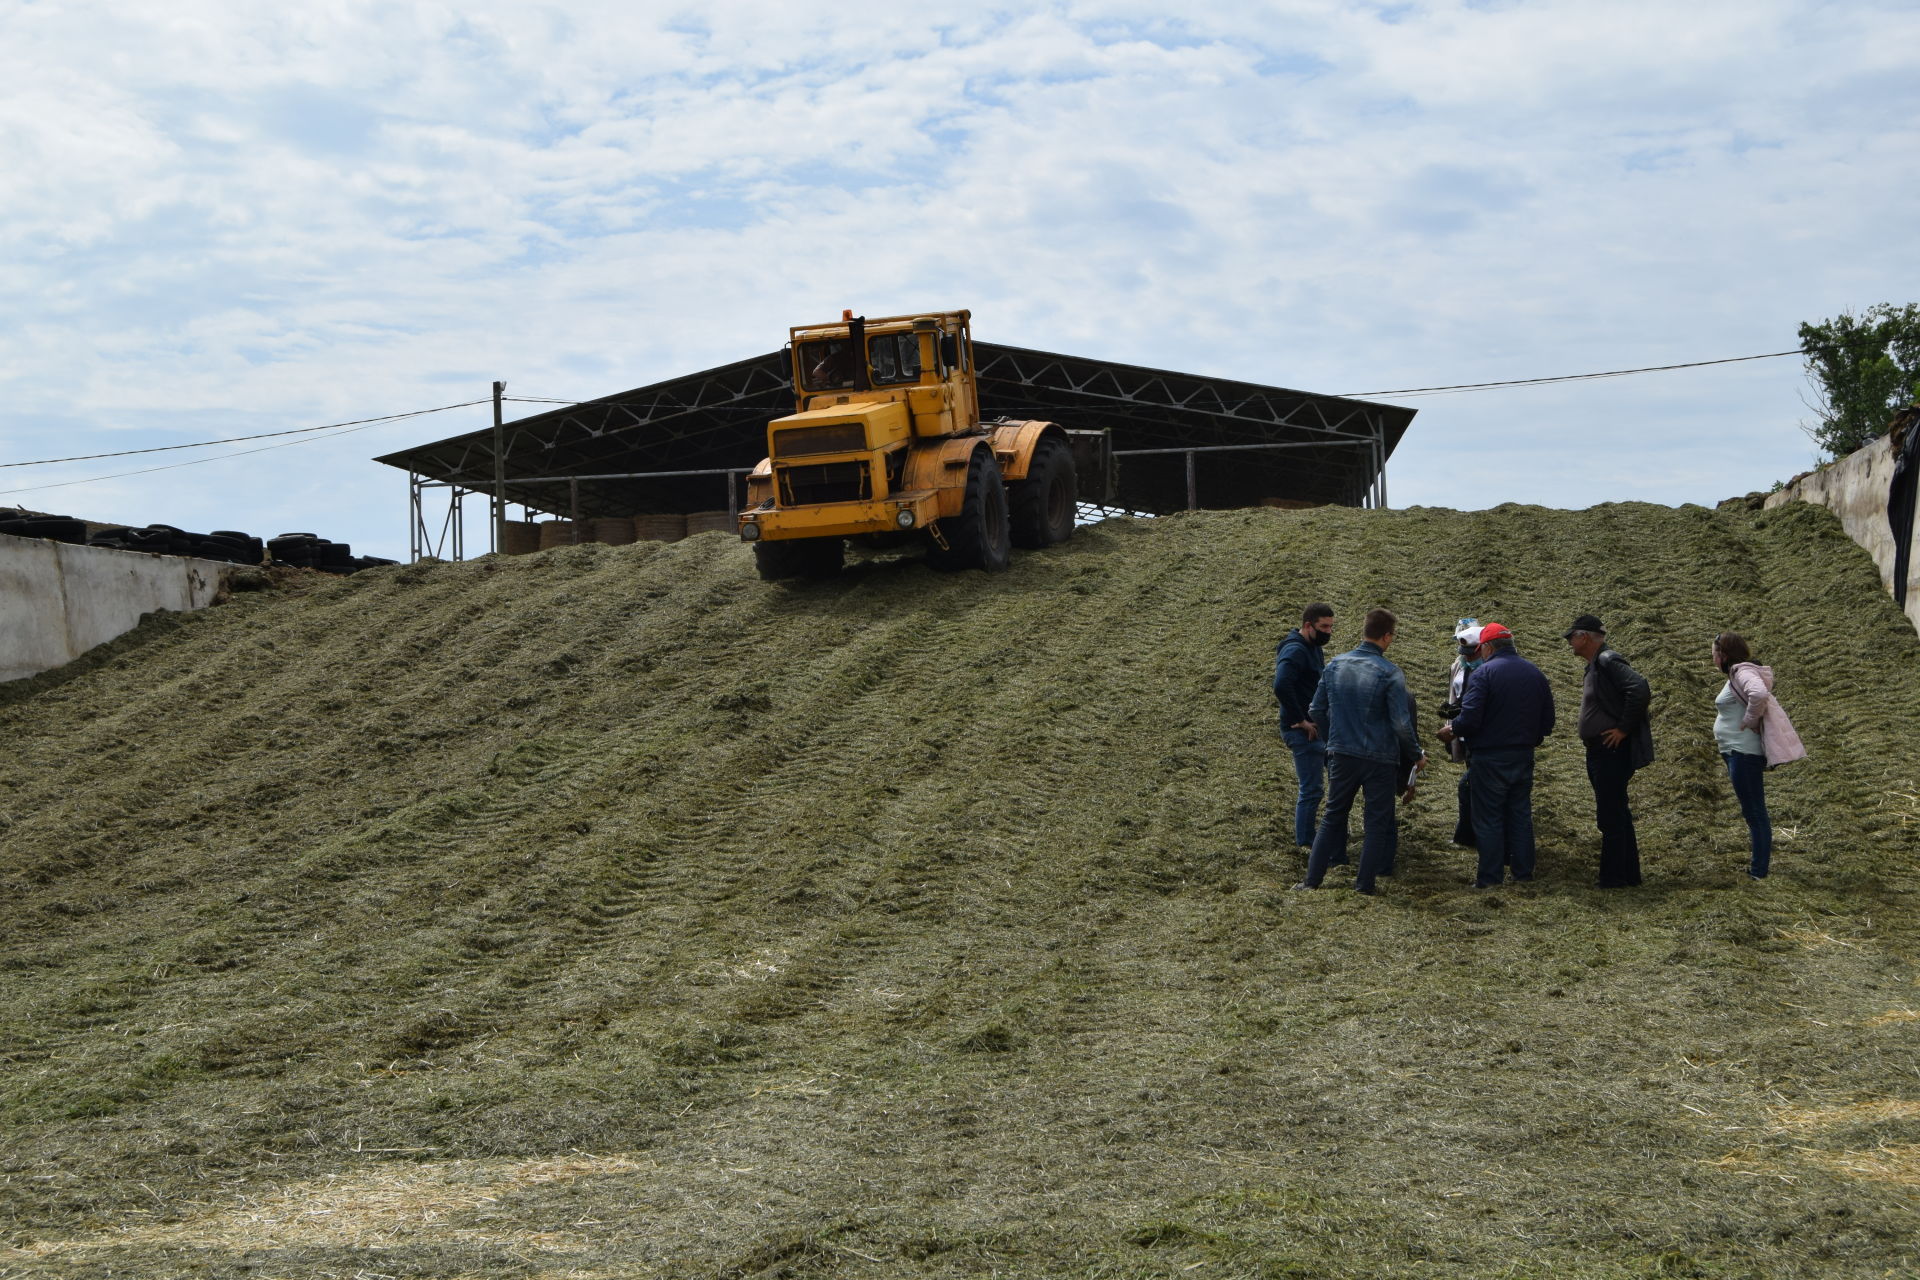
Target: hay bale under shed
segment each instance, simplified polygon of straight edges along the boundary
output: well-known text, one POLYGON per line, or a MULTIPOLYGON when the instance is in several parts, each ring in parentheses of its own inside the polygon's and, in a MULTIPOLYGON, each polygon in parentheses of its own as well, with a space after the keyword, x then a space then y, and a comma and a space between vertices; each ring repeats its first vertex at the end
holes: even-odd
POLYGON ((591 540, 590 536, 582 536, 582 532, 573 520, 558 519, 540 522, 539 550, 547 550, 591 540))
POLYGON ((636 535, 633 521, 628 517, 594 518, 590 523, 593 541, 609 545, 629 545, 635 541, 636 535))
POLYGON ((675 542, 683 539, 687 533, 687 517, 680 513, 654 513, 650 514, 635 514, 632 518, 636 540, 643 541, 675 542))
POLYGON ((686 518, 686 532, 688 536, 706 532, 720 532, 733 533, 737 531, 737 519, 726 510, 689 512, 686 518))
POLYGON ((530 521, 504 521, 502 527, 500 551, 504 554, 511 555, 529 554, 541 550, 541 532, 537 523, 530 521))

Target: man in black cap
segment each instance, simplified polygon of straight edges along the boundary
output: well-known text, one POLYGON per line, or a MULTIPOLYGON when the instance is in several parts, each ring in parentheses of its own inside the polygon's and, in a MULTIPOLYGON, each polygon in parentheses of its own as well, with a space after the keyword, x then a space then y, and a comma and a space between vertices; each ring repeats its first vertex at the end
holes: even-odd
POLYGON ((1598 879, 1599 888, 1630 887, 1642 884, 1638 844, 1627 792, 1633 773, 1654 759, 1649 717, 1650 685, 1623 656, 1607 645, 1604 625, 1596 615, 1581 614, 1564 635, 1574 653, 1586 663, 1577 731, 1586 745, 1587 773, 1595 796, 1596 818, 1602 840, 1598 879))

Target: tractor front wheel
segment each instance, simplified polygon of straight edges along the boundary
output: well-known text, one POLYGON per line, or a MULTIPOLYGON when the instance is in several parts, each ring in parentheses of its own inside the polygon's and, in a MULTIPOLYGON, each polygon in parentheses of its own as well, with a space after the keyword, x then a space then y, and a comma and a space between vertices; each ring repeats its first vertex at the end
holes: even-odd
POLYGON ((1006 487, 998 464, 989 448, 976 448, 969 461, 963 506, 959 516, 940 520, 938 528, 946 543, 944 548, 935 540, 928 549, 928 563, 934 568, 949 572, 977 568, 991 573, 1007 569, 1011 556, 1011 530, 1006 487))

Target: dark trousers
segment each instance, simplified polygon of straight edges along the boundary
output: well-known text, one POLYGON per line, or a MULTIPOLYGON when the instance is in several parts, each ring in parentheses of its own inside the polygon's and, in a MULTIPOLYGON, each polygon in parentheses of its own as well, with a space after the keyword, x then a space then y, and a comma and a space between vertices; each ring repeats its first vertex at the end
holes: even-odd
POLYGON ((1327 767, 1327 753, 1324 741, 1309 738, 1303 731, 1287 729, 1282 734, 1292 754, 1297 781, 1297 797, 1294 815, 1294 840, 1297 845, 1310 845, 1315 837, 1319 807, 1324 796, 1327 767))
POLYGON ((1501 885, 1508 864, 1516 881, 1531 880, 1535 865, 1535 839, 1531 803, 1534 774, 1534 749, 1529 747, 1479 749, 1474 752, 1469 773, 1472 818, 1478 846, 1477 887, 1501 885))
POLYGON ((1616 748, 1608 748, 1597 739, 1587 741, 1587 772, 1595 797, 1596 819, 1601 835, 1601 850, 1597 885, 1603 888, 1639 886, 1642 882, 1639 853, 1633 818, 1629 805, 1628 789, 1633 773, 1627 742, 1616 748))
POLYGON ((1328 755, 1328 783, 1324 813, 1313 843, 1305 883, 1318 887, 1331 863, 1346 861, 1350 809, 1357 794, 1364 792, 1362 851, 1356 875, 1356 888, 1372 890, 1376 875, 1392 872, 1397 850, 1397 824, 1398 766, 1391 762, 1376 762, 1342 754, 1328 755))
POLYGON ((1471 792, 1471 768, 1464 770, 1457 786, 1457 818, 1452 840, 1457 845, 1471 847, 1477 843, 1477 836, 1473 826, 1471 792))
POLYGON ((1765 800, 1765 758, 1761 755, 1739 752, 1723 753, 1736 797, 1749 830, 1751 855, 1749 874, 1755 878, 1764 878, 1769 874, 1772 843, 1772 830, 1765 800))

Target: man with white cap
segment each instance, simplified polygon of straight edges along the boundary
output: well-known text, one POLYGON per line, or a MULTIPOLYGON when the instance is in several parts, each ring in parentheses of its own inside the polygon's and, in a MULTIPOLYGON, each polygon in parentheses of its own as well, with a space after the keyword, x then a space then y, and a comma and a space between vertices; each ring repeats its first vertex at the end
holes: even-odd
MULTIPOLYGON (((1477 656, 1480 628, 1479 619, 1469 617, 1459 619, 1453 635, 1458 647, 1449 672, 1449 688, 1441 710, 1443 721, 1459 714, 1467 680, 1480 663, 1477 656)), ((1470 789, 1470 757, 1464 743, 1457 739, 1447 745, 1450 759, 1464 766, 1457 787, 1457 815, 1452 844, 1462 847, 1473 847, 1478 843, 1472 825, 1470 789)))

